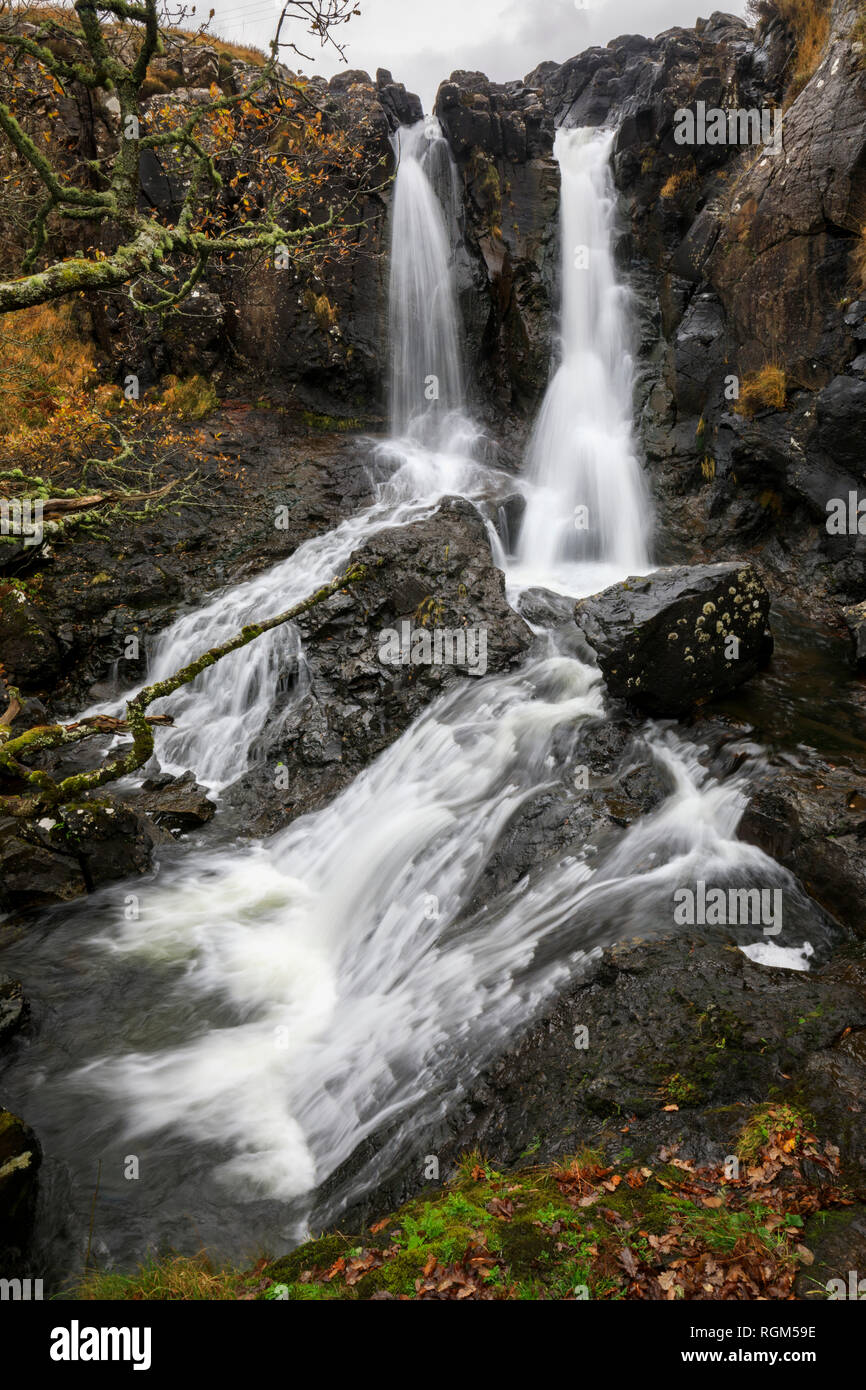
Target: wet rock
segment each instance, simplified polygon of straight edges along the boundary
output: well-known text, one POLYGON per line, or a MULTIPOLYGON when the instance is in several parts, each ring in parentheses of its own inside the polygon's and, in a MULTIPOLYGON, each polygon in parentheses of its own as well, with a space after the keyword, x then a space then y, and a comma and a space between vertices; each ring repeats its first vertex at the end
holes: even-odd
MULTIPOLYGON (((698 937, 622 944, 607 951, 569 995, 484 1077, 476 1102, 470 1097, 463 1119, 455 1124, 457 1149, 479 1142, 502 1160, 514 1162, 535 1136, 543 1136, 537 1160, 543 1163, 607 1133, 613 1141, 627 1127, 625 1142, 639 1154, 680 1143, 685 1157, 718 1162, 728 1154, 753 1108, 775 1094, 796 1096, 799 1080, 815 1060, 836 1058, 844 1030, 866 1028, 866 994, 854 985, 816 974, 771 969, 753 963, 727 940, 698 937), (576 1048, 575 1029, 588 1029, 588 1047, 576 1048)), ((866 1138, 849 1123, 848 1092, 829 1083, 822 1133, 842 1142, 844 1166, 860 1176, 866 1168, 866 1138)), ((860 1085, 866 1080, 866 1068, 860 1063, 860 1085)))
POLYGON ((145 873, 151 866, 155 844, 171 837, 127 806, 103 798, 98 802, 83 802, 33 820, 0 820, 0 910, 11 912, 49 906, 68 901, 107 883, 145 873))
POLYGON ((43 613, 30 602, 23 591, 13 585, 0 582, 0 658, 7 682, 30 691, 43 690, 49 687, 59 672, 61 659, 59 647, 43 613))
POLYGON ((740 838, 759 847, 798 876, 811 896, 839 921, 866 935, 862 904, 866 898, 866 799, 851 770, 815 757, 798 766, 788 761, 767 766, 753 784, 749 802, 739 828, 740 838))
POLYGON ((859 671, 866 669, 866 601, 850 606, 843 610, 843 616, 852 638, 852 661, 859 671))
POLYGON ((18 1030, 26 1019, 28 1008, 21 984, 7 976, 0 976, 0 1045, 18 1030))
POLYGON ((836 1301, 866 1299, 866 1206, 856 1205, 845 1209, 821 1213, 807 1222, 803 1232, 803 1242, 813 1255, 813 1263, 801 1271, 795 1283, 796 1298, 807 1300, 826 1300, 829 1296, 836 1301))
POLYGON ((207 824, 216 813, 215 803, 210 800, 205 789, 198 784, 192 771, 180 777, 163 774, 145 781, 139 791, 122 798, 138 812, 144 812, 159 826, 167 830, 185 833, 207 824))
POLYGON ((724 695, 752 677, 769 660, 774 646, 769 628, 769 597, 758 574, 747 564, 730 563, 717 565, 669 567, 646 577, 632 578, 576 605, 576 620, 590 645, 595 649, 611 695, 657 716, 678 716, 711 699, 724 695))
POLYGON ((353 556, 350 563, 368 566, 369 576, 352 595, 339 594, 301 619, 309 690, 290 705, 277 743, 227 799, 244 807, 251 828, 260 833, 327 801, 407 728, 431 700, 461 680, 508 668, 530 645, 533 634, 506 602, 503 575, 493 564, 486 528, 478 512, 462 499, 446 499, 430 519, 383 532, 353 556), (453 657, 443 645, 441 661, 410 661, 412 641, 423 647, 437 632, 455 634, 453 657), (468 634, 468 646, 461 648, 460 633, 468 634), (283 785, 274 788, 275 774, 283 785))
POLYGON ((34 1217, 38 1185, 38 1170, 41 1160, 41 1152, 37 1139, 29 1126, 8 1110, 0 1108, 0 1256, 4 1275, 14 1275, 22 1260, 22 1256, 27 1244, 34 1217))
MULTIPOLYGON (((499 1168, 559 1161, 589 1146, 615 1154, 627 1148, 637 1160, 654 1161, 662 1149, 698 1163, 720 1163, 737 1151, 737 1139, 752 1116, 766 1104, 785 1101, 813 1115, 821 1138, 839 1146, 844 1179, 859 1187, 866 1173, 866 1139, 861 1108, 866 1075, 866 966, 862 946, 843 948, 843 957, 809 973, 775 969, 751 962, 725 931, 621 942, 590 959, 581 975, 470 1088, 442 1122, 418 1137, 417 1155, 436 1153, 445 1178, 464 1154, 478 1148, 499 1168), (845 1050, 851 1038, 858 1040, 859 1052, 845 1050)), ((373 1218, 405 1201, 423 1186, 424 1158, 418 1156, 350 1210, 346 1220, 373 1218)), ((356 1161, 369 1161, 374 1149, 368 1142, 356 1161)), ((580 921, 574 939, 584 940, 580 921)))
POLYGON ((7 912, 51 906, 74 899, 87 891, 82 869, 76 859, 66 854, 61 855, 28 841, 21 832, 25 828, 16 820, 6 818, 0 821, 0 910, 7 912))

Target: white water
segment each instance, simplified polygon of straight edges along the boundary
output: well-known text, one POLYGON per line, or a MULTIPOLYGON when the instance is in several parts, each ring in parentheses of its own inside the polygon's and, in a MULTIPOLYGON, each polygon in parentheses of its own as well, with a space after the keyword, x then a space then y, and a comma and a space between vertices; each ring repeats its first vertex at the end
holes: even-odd
POLYGON ((554 150, 561 172, 561 245, 563 300, 561 315, 561 361, 550 382, 528 449, 529 496, 511 580, 522 585, 537 584, 571 594, 596 591, 629 574, 646 573, 649 564, 650 504, 637 454, 633 431, 633 369, 629 343, 628 290, 618 280, 613 255, 613 228, 616 200, 609 158, 613 135, 593 130, 562 130, 557 135, 554 150))
POLYGON ((438 442, 443 418, 464 405, 460 339, 452 273, 454 165, 437 120, 432 117, 400 130, 394 140, 399 166, 392 207, 389 292, 391 373, 390 377, 391 430, 397 437, 408 435, 429 444, 438 442))
MULTIPOLYGON (((85 1105, 121 1113, 125 1138, 164 1131, 228 1155, 212 1163, 236 1200, 307 1198, 367 1138, 395 1126, 393 1137, 351 1182, 353 1197, 411 1150, 412 1136, 447 1106, 599 944, 670 922, 673 888, 692 879, 758 872, 764 882, 779 881, 780 870, 734 838, 743 803, 740 786, 712 782, 691 750, 668 736, 648 735, 672 787, 668 801, 599 856, 579 844, 493 902, 474 904, 478 885, 507 824, 526 800, 560 775, 579 725, 604 711, 599 673, 557 651, 554 635, 542 635, 522 670, 462 685, 436 703, 331 805, 261 843, 187 855, 139 893, 140 917, 127 922, 121 907, 95 943, 127 980, 133 963, 165 969, 148 1018, 157 1041, 145 1051, 107 1044, 74 1078, 85 1105)), ((417 358, 400 301, 392 318, 400 367, 395 416, 404 433, 382 451, 392 471, 374 506, 306 545, 268 574, 230 591, 176 624, 158 645, 152 675, 164 674, 252 617, 276 613, 335 573, 365 536, 430 512, 441 495, 494 496, 502 481, 472 459, 474 432, 459 413, 459 362, 448 324, 455 313, 449 268, 449 240, 410 132, 395 196, 394 294, 413 296, 409 262, 416 255, 431 286, 437 324, 417 358), (440 416, 415 415, 403 387, 429 360, 449 384, 440 416)), ((614 458, 618 504, 630 519, 624 530, 607 520, 583 575, 624 574, 640 560, 642 508, 623 417, 623 369, 610 344, 624 340, 624 301, 610 281, 608 189, 597 175, 607 157, 602 139, 568 138, 567 153, 579 148, 586 222, 598 242, 600 285, 590 294, 591 314, 566 274, 566 322, 582 322, 603 413, 580 391, 553 386, 536 437, 557 443, 555 466, 532 494, 521 554, 524 574, 553 588, 575 577, 579 560, 563 531, 561 508, 592 487, 599 515, 608 517, 612 483, 595 475, 614 458), (605 324, 604 353, 591 345, 598 324, 605 324), (548 542, 536 524, 542 504, 546 507, 548 542), (568 483, 568 460, 580 470, 580 486, 568 483), (590 434, 594 447, 565 448, 590 434)), ((276 682, 287 664, 303 665, 296 635, 288 629, 240 652, 170 704, 179 726, 160 738, 160 761, 218 787, 236 777, 267 726, 274 735, 276 682)))
MULTIPOLYGON (((158 637, 149 661, 148 683, 168 677, 196 655, 228 639, 246 624, 279 614, 344 572, 352 552, 385 528, 406 525, 431 514, 443 496, 459 494, 474 500, 493 499, 509 485, 509 480, 473 460, 472 453, 478 432, 455 412, 443 420, 437 448, 427 448, 410 439, 392 441, 378 450, 380 464, 393 472, 377 490, 377 501, 323 536, 306 541, 290 557, 263 574, 217 596, 195 611, 182 617, 158 637)), ((206 671, 194 684, 153 705, 153 711, 171 713, 176 726, 159 734, 158 753, 161 768, 174 774, 193 769, 200 783, 217 793, 237 780, 255 757, 263 758, 278 738, 291 696, 280 697, 280 683, 287 676, 298 675, 298 690, 303 690, 303 660, 297 628, 290 625, 275 629, 206 671)), ((116 712, 116 702, 110 702, 93 712, 116 712)))

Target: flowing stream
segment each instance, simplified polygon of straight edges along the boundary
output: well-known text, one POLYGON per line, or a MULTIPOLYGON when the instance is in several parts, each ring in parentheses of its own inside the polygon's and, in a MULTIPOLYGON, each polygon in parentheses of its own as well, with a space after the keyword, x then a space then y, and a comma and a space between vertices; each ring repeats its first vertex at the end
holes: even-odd
MULTIPOLYGON (((46 918, 9 947, 4 965, 26 981, 35 1008, 33 1037, 19 1039, 4 1078, 4 1100, 31 1121, 48 1152, 40 1222, 46 1268, 71 1277, 80 1270, 98 1161, 102 1166, 92 1252, 105 1265, 131 1266, 150 1248, 209 1249, 237 1259, 298 1241, 407 1159, 423 1133, 601 944, 670 920, 672 890, 698 876, 788 882, 766 856, 736 840, 744 787, 711 779, 692 748, 653 726, 645 734, 671 789, 665 803, 597 854, 576 845, 489 902, 477 890, 506 829, 528 800, 556 780, 582 723, 605 716, 600 672, 574 658, 556 630, 537 629, 534 646, 519 670, 463 683, 439 699, 333 803, 264 841, 176 846, 150 878, 121 885, 46 918), (349 1178, 331 1180, 369 1139, 349 1178), (125 1177, 130 1155, 138 1160, 138 1180, 125 1177)), ((376 502, 257 578, 229 590, 176 622, 156 643, 148 679, 162 677, 254 617, 277 613, 337 573, 366 537, 430 514, 444 495, 459 494, 494 512, 515 483, 480 461, 480 434, 465 414, 452 260, 455 243, 450 155, 434 121, 400 133, 400 169, 394 197, 391 290, 392 438, 370 458, 380 480, 376 502)), ((561 351, 529 450, 525 520, 516 555, 502 558, 514 596, 533 584, 576 596, 648 566, 649 509, 632 435, 626 292, 615 276, 608 134, 568 130, 556 141, 563 186, 563 322, 561 351), (580 507, 588 508, 589 529, 573 525, 580 507)), ((280 674, 305 665, 297 631, 284 627, 232 656, 168 702, 177 726, 158 735, 161 766, 195 775, 218 793, 280 736, 280 674)))

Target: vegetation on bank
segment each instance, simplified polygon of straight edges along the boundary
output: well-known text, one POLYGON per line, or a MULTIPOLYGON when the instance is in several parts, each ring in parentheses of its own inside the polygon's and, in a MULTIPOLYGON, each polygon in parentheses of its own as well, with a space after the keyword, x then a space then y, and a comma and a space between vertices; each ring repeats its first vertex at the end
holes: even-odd
POLYGON ((805 1224, 851 1205, 854 1198, 840 1180, 837 1148, 816 1138, 811 1117, 787 1103, 757 1107, 743 1128, 735 1154, 724 1164, 701 1168, 664 1148, 651 1164, 638 1161, 627 1147, 607 1158, 601 1151, 585 1151, 564 1163, 500 1173, 477 1152, 463 1159, 453 1183, 420 1196, 358 1235, 327 1234, 271 1264, 262 1258, 250 1271, 216 1270, 203 1259, 172 1258, 149 1264, 132 1276, 91 1273, 72 1296, 84 1299, 257 1299, 299 1301, 370 1300, 508 1300, 512 1301, 790 1299, 797 1275, 811 1265, 814 1257, 803 1237, 805 1224))

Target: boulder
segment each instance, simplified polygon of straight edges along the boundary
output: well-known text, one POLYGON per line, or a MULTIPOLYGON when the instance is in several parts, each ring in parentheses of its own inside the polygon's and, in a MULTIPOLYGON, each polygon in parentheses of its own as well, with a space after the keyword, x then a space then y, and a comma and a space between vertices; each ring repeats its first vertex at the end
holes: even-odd
POLYGON ((0 911, 5 912, 46 907, 69 901, 86 893, 86 884, 78 861, 67 855, 61 855, 28 842, 22 835, 23 825, 15 819, 0 819, 0 911))
POLYGON ((215 816, 216 806, 208 797, 205 789, 198 785, 191 771, 180 777, 165 774, 146 780, 139 791, 131 795, 128 799, 137 811, 143 811, 159 826, 170 831, 185 833, 207 824, 215 816))
POLYGON ((129 807, 102 797, 99 802, 82 802, 36 820, 0 819, 0 911, 11 912, 40 908, 66 902, 107 883, 147 872, 152 863, 154 845, 171 837, 129 807))
POLYGON ((506 601, 503 573, 493 564, 485 522, 469 502, 446 498, 433 516, 410 525, 386 530, 354 554, 349 563, 370 566, 369 578, 352 594, 341 593, 311 611, 300 620, 309 690, 290 705, 277 747, 228 794, 229 801, 242 804, 251 831, 264 834, 298 815, 326 803, 407 728, 430 701, 463 679, 507 669, 531 644, 532 632, 506 601), (469 645, 455 660, 442 648, 443 662, 393 660, 398 648, 433 639, 437 633, 467 632, 472 641, 484 642, 483 657, 469 645), (275 788, 275 766, 280 769, 282 786, 275 788))
POLYGON ((773 641, 769 626, 769 596, 757 573, 748 563, 727 563, 711 565, 666 567, 647 576, 630 578, 576 605, 576 621, 595 652, 611 694, 656 717, 679 717, 711 699, 722 697, 752 677, 772 656, 773 641))

